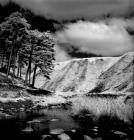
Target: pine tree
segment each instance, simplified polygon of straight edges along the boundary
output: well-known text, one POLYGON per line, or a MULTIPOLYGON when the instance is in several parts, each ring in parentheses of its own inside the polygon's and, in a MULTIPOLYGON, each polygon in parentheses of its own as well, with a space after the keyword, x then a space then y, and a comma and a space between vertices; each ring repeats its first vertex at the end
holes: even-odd
POLYGON ((0 27, 1 33, 0 32, 1 36, 5 39, 4 45, 5 43, 8 47, 7 52, 5 53, 9 54, 8 61, 8 65, 7 76, 8 76, 10 71, 11 65, 12 63, 13 65, 13 75, 15 75, 15 69, 17 57, 17 54, 20 48, 22 43, 23 43, 23 40, 27 34, 27 30, 31 27, 30 26, 24 18, 23 18, 21 13, 17 12, 14 13, 12 13, 3 23, 2 22, 0 27))
POLYGON ((25 46, 22 51, 23 51, 23 59, 24 57, 27 63, 27 69, 25 77, 25 84, 31 84, 32 82, 32 86, 34 86, 36 74, 37 68, 39 68, 44 75, 45 77, 49 78, 49 75, 53 68, 53 62, 55 53, 54 50, 54 44, 55 42, 51 34, 47 32, 43 33, 42 33, 37 30, 30 30, 29 33, 27 40, 27 45, 25 45, 25 46), (33 76, 31 80, 31 75, 32 71, 33 70, 33 76), (32 68, 33 65, 33 69, 32 68))
POLYGON ((40 34, 38 36, 38 40, 37 45, 35 49, 35 51, 33 57, 33 62, 35 66, 34 69, 32 84, 33 88, 34 87, 36 72, 37 68, 40 68, 41 72, 43 73, 46 78, 49 78, 51 71, 52 73, 53 68, 54 64, 53 66, 53 61, 55 60, 55 56, 54 58, 55 54, 54 49, 55 41, 51 34, 48 32, 44 32, 46 33, 40 34))

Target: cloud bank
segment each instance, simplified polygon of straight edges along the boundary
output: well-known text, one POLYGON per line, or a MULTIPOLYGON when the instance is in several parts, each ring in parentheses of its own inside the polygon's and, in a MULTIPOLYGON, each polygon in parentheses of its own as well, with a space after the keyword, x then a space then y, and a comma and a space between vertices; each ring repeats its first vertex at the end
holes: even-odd
POLYGON ((126 27, 130 27, 134 25, 130 23, 133 21, 130 22, 119 19, 114 19, 110 21, 89 22, 79 21, 76 23, 71 24, 67 24, 63 30, 56 33, 56 35, 58 43, 61 47, 62 48, 66 48, 66 46, 74 46, 80 50, 81 52, 92 53, 105 56, 114 56, 121 55, 126 52, 133 51, 134 47, 133 39, 132 36, 130 36, 126 30, 126 27))
POLYGON ((31 10, 35 13, 43 16, 47 18, 52 18, 58 20, 68 20, 78 18, 83 18, 88 19, 97 18, 108 14, 116 16, 124 16, 129 15, 132 11, 133 13, 134 5, 134 1, 132 0, 0 0, 1 4, 5 4, 10 1, 14 2, 22 6, 31 10))

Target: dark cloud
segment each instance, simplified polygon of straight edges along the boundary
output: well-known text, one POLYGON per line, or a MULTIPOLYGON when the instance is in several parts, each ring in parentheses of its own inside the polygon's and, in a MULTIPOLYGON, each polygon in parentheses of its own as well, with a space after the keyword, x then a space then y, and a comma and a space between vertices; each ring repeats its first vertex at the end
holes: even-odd
POLYGON ((51 22, 47 22, 48 19, 52 19, 59 21, 60 22, 55 22, 55 26, 58 31, 56 32, 56 36, 58 44, 55 46, 56 52, 56 61, 62 61, 67 60, 72 58, 70 57, 89 57, 93 55, 96 56, 96 55, 111 56, 120 55, 124 53, 129 51, 133 51, 134 42, 132 36, 134 33, 134 23, 132 18, 134 15, 134 0, 0 0, 1 4, 5 5, 9 2, 14 2, 22 7, 22 8, 31 10, 36 15, 40 16, 40 18, 32 19, 30 21, 34 26, 38 28, 37 24, 41 26, 42 29, 45 29, 46 23, 46 21, 49 26, 51 22), (48 18, 45 22, 42 22, 41 16, 48 18), (84 19, 84 21, 78 21, 78 19, 84 19), (64 25, 65 21, 69 23, 64 25))
POLYGON ((67 20, 78 18, 83 18, 88 19, 97 18, 108 14, 118 16, 123 16, 130 15, 131 12, 133 12, 134 2, 133 0, 0 0, 1 2, 1 3, 5 4, 7 2, 12 1, 16 3, 17 3, 23 7, 28 8, 37 14, 41 14, 43 16, 47 18, 51 18, 59 20, 64 20, 69 19, 67 20))
POLYGON ((31 29, 38 29, 40 31, 47 31, 45 30, 55 31, 54 23, 55 24, 59 23, 58 22, 54 20, 50 19, 46 19, 46 18, 39 15, 34 14, 34 13, 29 10, 25 8, 23 8, 19 5, 15 3, 11 2, 7 3, 9 4, 4 5, 0 5, 0 22, 3 22, 7 16, 8 17, 11 13, 18 11, 22 13, 23 15, 31 25, 31 29))

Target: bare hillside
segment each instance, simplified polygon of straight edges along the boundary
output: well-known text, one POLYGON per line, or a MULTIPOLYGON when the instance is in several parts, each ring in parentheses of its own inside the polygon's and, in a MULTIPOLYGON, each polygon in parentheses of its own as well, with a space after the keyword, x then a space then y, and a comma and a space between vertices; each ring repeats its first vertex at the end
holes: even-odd
POLYGON ((101 74, 98 79, 98 81, 94 89, 89 92, 95 92, 112 91, 121 91, 134 92, 134 53, 132 52, 131 52, 124 55, 113 65, 106 71, 101 74))
POLYGON ((98 79, 100 75, 108 69, 120 59, 121 58, 115 57, 98 57, 94 58, 76 59, 69 61, 58 63, 55 64, 55 69, 51 76, 51 80, 49 81, 45 81, 45 83, 43 86, 44 89, 52 91, 56 91, 69 92, 69 91, 74 92, 85 93, 94 88, 98 79))
POLYGON ((94 92, 113 91, 124 91, 133 92, 134 90, 133 82, 134 76, 133 69, 134 71, 134 52, 130 52, 120 57, 98 57, 94 58, 76 59, 69 61, 57 63, 55 65, 55 69, 51 76, 51 80, 47 81, 44 82, 43 88, 50 91, 72 92, 77 92, 81 93, 94 92))

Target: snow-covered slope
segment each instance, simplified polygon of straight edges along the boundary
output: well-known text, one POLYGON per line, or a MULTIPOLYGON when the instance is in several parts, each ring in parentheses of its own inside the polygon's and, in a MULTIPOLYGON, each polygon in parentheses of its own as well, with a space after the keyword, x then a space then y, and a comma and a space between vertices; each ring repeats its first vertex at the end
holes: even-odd
POLYGON ((99 77, 102 73, 106 71, 120 59, 119 57, 97 57, 93 58, 75 59, 69 61, 57 63, 55 65, 55 69, 51 76, 51 80, 49 81, 45 81, 44 85, 42 87, 47 90, 54 91, 60 91, 64 92, 75 91, 81 93, 85 93, 89 91, 95 87, 99 77))

